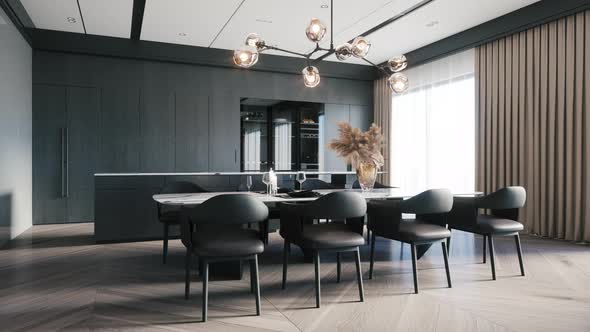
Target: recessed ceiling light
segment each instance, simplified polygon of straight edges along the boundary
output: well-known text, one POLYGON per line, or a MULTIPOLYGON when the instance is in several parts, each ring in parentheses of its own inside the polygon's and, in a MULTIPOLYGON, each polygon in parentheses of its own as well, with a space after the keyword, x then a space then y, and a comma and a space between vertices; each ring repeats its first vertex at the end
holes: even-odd
POLYGON ((72 24, 77 22, 76 18, 72 17, 67 17, 67 21, 70 23, 72 23, 72 24))
POLYGON ((177 34, 182 37, 186 37, 187 35, 187 33, 181 33, 183 32, 177 34))
POLYGON ((256 19, 257 22, 266 23, 272 23, 272 20, 264 19, 256 19))
POLYGON ((322 6, 321 4, 321 8, 326 9, 330 7, 326 4, 323 4, 322 6))
POLYGON ((439 21, 435 21, 437 20, 433 21, 432 21, 426 24, 425 26, 428 27, 433 27, 439 24, 439 21))

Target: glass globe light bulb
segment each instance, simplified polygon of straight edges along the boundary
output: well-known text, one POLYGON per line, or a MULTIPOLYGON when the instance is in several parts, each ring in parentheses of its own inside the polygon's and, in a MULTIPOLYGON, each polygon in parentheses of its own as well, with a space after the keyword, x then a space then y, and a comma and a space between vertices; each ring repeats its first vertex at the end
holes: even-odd
POLYGON ((255 33, 251 33, 246 37, 245 44, 247 46, 253 47, 259 49, 260 49, 258 43, 259 43, 263 42, 262 38, 257 34, 255 33))
POLYGON ((353 40, 351 49, 352 53, 355 57, 361 58, 365 57, 368 53, 370 49, 371 45, 369 41, 363 37, 359 36, 353 40))
POLYGON ((315 18, 313 18, 306 29, 306 35, 309 40, 316 43, 322 40, 326 32, 326 27, 319 19, 315 18))
POLYGON ((352 51, 351 50, 352 46, 350 43, 346 43, 337 47, 335 51, 336 56, 338 60, 343 61, 348 59, 352 55, 352 51))
POLYGON ((317 86, 318 85, 320 81, 320 77, 318 69, 314 66, 307 66, 309 67, 305 67, 302 71, 305 86, 308 87, 312 88, 317 86))
POLYGON ((406 56, 402 55, 400 56, 394 57, 389 60, 388 61, 388 66, 391 71, 395 72, 399 72, 406 68, 407 66, 407 61, 406 56))
POLYGON ((237 65, 244 68, 248 68, 252 66, 257 63, 258 59, 258 52, 255 47, 247 46, 242 48, 241 48, 234 51, 233 61, 237 65))
POLYGON ((404 74, 400 73, 394 73, 389 77, 388 82, 390 88, 393 92, 400 93, 404 92, 409 87, 409 83, 408 79, 404 74))

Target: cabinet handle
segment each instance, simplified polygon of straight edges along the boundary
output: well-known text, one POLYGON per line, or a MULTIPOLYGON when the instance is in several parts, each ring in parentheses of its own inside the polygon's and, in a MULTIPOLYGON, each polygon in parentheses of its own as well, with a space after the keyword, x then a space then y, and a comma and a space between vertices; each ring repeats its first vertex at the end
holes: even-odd
POLYGON ((66 197, 65 178, 66 177, 65 172, 65 130, 64 128, 60 128, 60 136, 61 156, 60 160, 61 182, 61 198, 66 197))
POLYGON ((65 147, 65 165, 64 163, 65 171, 65 198, 69 197, 69 132, 68 127, 64 127, 65 147))
POLYGON ((234 162, 237 163, 237 149, 234 149, 234 162))

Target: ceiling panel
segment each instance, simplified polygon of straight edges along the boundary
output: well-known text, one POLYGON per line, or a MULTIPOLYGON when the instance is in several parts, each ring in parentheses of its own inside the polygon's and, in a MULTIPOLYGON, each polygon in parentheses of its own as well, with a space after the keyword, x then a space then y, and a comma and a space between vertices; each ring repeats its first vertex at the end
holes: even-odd
MULTIPOLYGON (((329 7, 330 1, 326 0, 301 0, 297 1, 279 0, 246 0, 216 40, 212 47, 227 49, 234 49, 242 45, 248 33, 255 32, 272 45, 302 53, 310 51, 316 46, 308 40, 305 35, 305 29, 312 18, 319 18, 329 29, 330 21, 330 11, 329 7)), ((392 3, 401 3, 412 2, 417 0, 367 0, 363 1, 349 0, 334 1, 334 22, 335 40, 349 38, 345 33, 352 26, 356 26, 360 29, 367 25, 366 30, 373 26, 365 21, 367 17, 371 16, 388 18, 393 15, 382 10, 392 3)), ((324 38, 327 42, 324 46, 329 47, 329 32, 324 38)))
POLYGON ((79 2, 87 33, 91 34, 123 38, 130 38, 133 7, 133 0, 79 0, 79 2))
POLYGON ((35 25, 36 28, 62 31, 80 33, 84 33, 84 30, 78 7, 76 0, 20 0, 35 25))
POLYGON ((225 24, 243 1, 239 0, 198 1, 192 0, 147 0, 144 15, 141 38, 143 40, 208 47, 225 24))
MULTIPOLYGON (((372 43, 371 50, 367 58, 373 62, 378 63, 385 61, 392 56, 409 52, 473 27, 538 1, 539 0, 479 0, 475 1, 463 0, 436 0, 427 5, 372 34, 367 37, 372 43)), ((334 56, 329 59, 337 62, 334 56)))

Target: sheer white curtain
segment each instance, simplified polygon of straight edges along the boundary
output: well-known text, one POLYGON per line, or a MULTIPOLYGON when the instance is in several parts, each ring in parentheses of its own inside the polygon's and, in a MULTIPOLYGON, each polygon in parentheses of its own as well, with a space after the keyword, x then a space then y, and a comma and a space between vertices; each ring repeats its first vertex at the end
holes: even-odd
POLYGON ((410 83, 410 89, 403 94, 393 96, 390 152, 391 158, 391 183, 411 192, 417 192, 431 188, 448 188, 456 193, 474 191, 475 169, 475 101, 474 62, 473 49, 405 71, 410 83))

